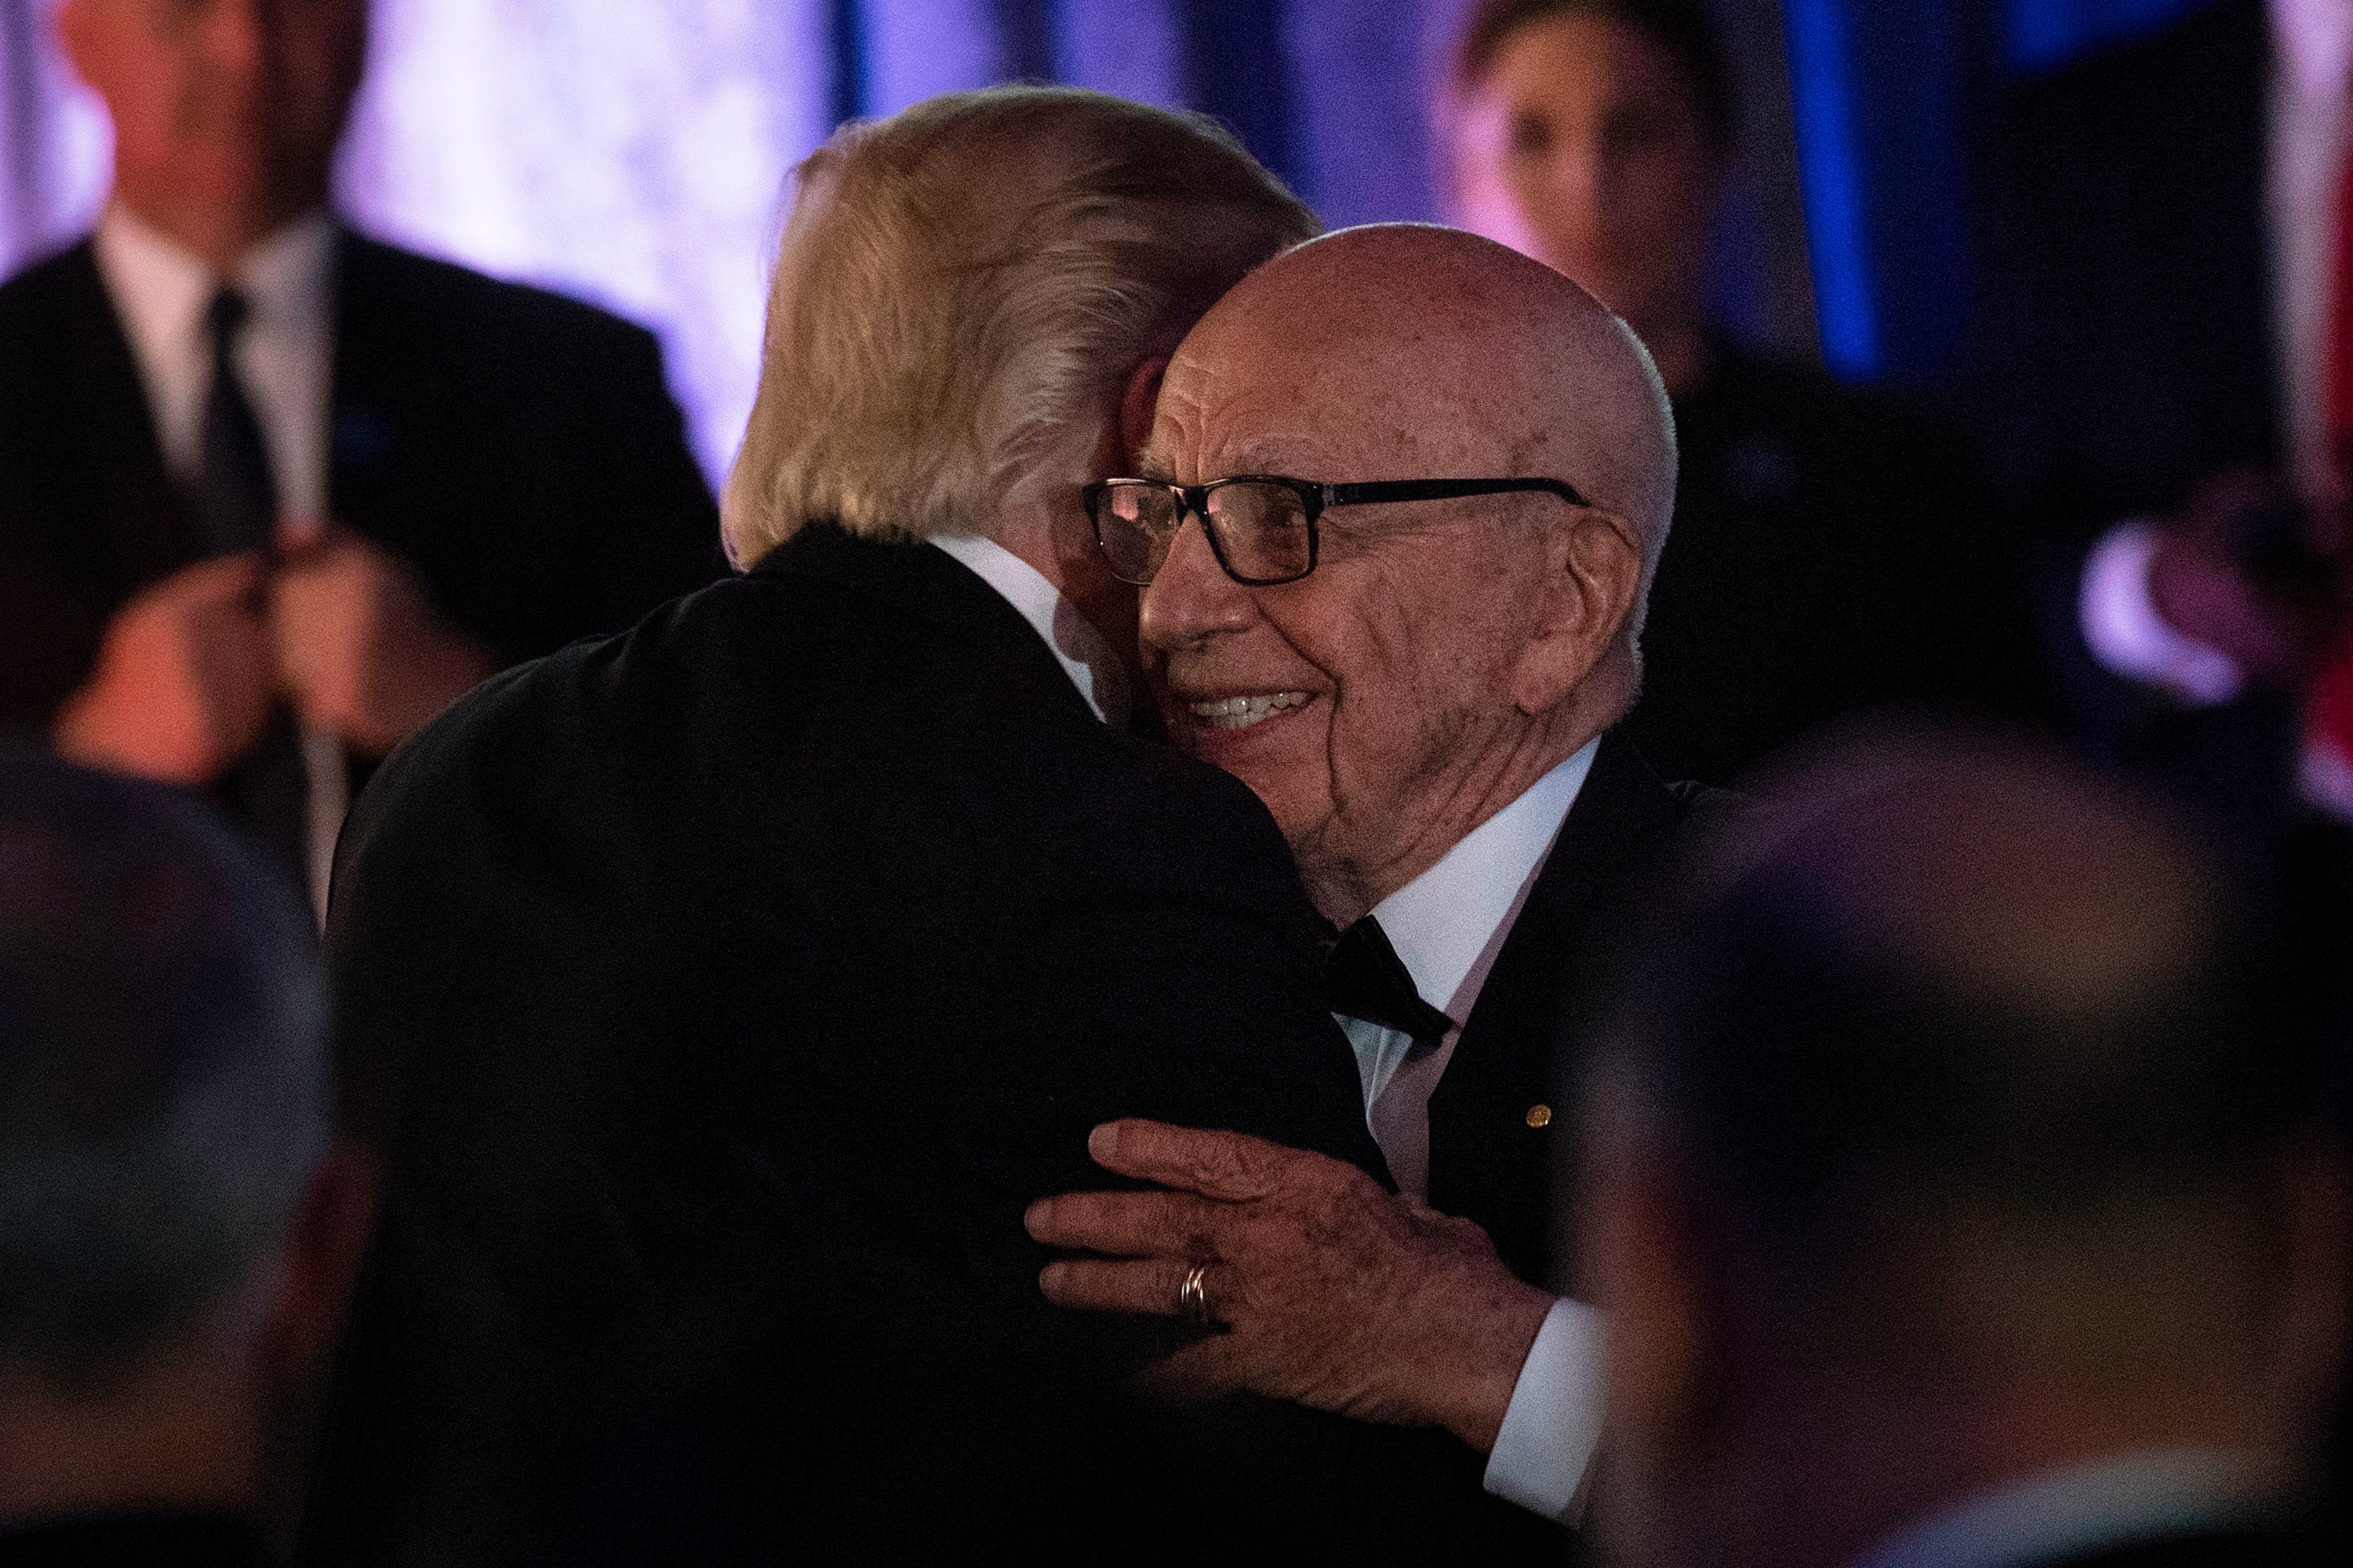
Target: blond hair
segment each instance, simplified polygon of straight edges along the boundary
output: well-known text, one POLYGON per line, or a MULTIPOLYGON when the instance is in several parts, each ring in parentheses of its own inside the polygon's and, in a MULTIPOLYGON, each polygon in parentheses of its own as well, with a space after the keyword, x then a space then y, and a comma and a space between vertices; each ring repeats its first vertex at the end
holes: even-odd
POLYGON ((748 566, 811 521, 827 521, 861 536, 903 539, 983 532, 1007 494, 1032 481, 1082 483, 1131 371, 1172 346, 1197 316, 1256 264, 1321 230, 1315 216, 1213 121, 1078 89, 1006 87, 935 97, 881 121, 848 125, 801 165, 772 286, 759 392, 723 500, 724 533, 732 559, 748 566))

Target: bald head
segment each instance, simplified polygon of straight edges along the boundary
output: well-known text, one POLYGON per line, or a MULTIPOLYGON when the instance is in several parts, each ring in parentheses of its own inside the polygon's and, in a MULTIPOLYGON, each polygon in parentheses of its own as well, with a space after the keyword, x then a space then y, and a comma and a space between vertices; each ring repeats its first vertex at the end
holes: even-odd
MULTIPOLYGON (((1146 477, 1197 486, 1251 475, 1330 487, 1417 481, 1553 480, 1570 492, 1508 489, 1435 499, 1335 495, 1319 518, 1285 524, 1288 538, 1313 528, 1315 556, 1306 577, 1269 584, 1262 571, 1232 575, 1200 530, 1177 521, 1141 605, 1145 661, 1175 740, 1248 782, 1282 826, 1319 907, 1333 920, 1352 920, 1419 875, 1471 831, 1602 733, 1634 700, 1641 606, 1667 531, 1673 499, 1674 447, 1664 396, 1643 351, 1625 327, 1572 282, 1499 245, 1442 227, 1389 225, 1345 231, 1289 251, 1242 280, 1183 340, 1166 371, 1143 467, 1146 477)), ((1232 492, 1210 509, 1256 516, 1247 492, 1232 492)))
POLYGON ((1464 231, 1428 225, 1385 224, 1344 230, 1299 247, 1259 268, 1222 300, 1182 342, 1163 386, 1164 409, 1272 433, 1285 423, 1362 429, 1387 466, 1346 479, 1452 475, 1560 478, 1630 525, 1641 542, 1645 571, 1628 635, 1639 634, 1642 600, 1666 538, 1674 499, 1676 456, 1667 395, 1637 337, 1607 307, 1563 275, 1509 248, 1464 231))

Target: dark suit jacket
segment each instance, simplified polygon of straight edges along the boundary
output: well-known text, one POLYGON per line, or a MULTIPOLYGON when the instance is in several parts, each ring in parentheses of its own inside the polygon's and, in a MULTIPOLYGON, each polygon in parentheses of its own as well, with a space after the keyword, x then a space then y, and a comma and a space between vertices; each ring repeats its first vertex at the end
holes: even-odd
POLYGON ((1430 1203, 1442 1213, 1469 1217, 1485 1227, 1514 1272, 1533 1282, 1566 1289, 1567 1259, 1556 1256, 1564 1140, 1574 1135, 1573 1095, 1577 1072, 1611 1008, 1651 887, 1695 835, 1725 819, 1740 798, 1691 784, 1666 784, 1621 731, 1603 739, 1591 770, 1480 994, 1430 1103, 1430 1203))
POLYGON ((0 1530, 0 1568, 259 1568, 267 1560, 259 1533, 248 1521, 231 1516, 156 1514, 96 1518, 51 1524, 15 1532, 0 1530))
POLYGON ((1621 727, 1664 776, 1723 785, 1826 722, 1892 705, 2040 715, 2044 705, 2035 631, 2014 542, 1990 500, 1971 443, 1930 412, 1886 394, 1845 385, 1819 369, 1718 342, 1708 380, 1675 402, 1679 476, 1674 520, 1649 602, 1641 700, 1621 727))
MULTIPOLYGON (((722 572, 714 510, 663 384, 659 351, 650 334, 590 307, 344 234, 338 248, 330 488, 332 518, 373 538, 413 565, 438 612, 507 663, 550 651, 578 637, 624 627, 657 604, 710 582, 722 572)), ((87 241, 0 286, 0 623, 7 626, 7 657, 0 662, 0 723, 42 727, 92 667, 108 617, 138 590, 206 554, 168 472, 131 351, 87 241)))
POLYGON ((2301 748, 2297 704, 2284 694, 2262 694, 2211 710, 2184 711, 2097 668, 2074 635, 2074 585, 2088 540, 2121 518, 2179 509, 2207 477, 2238 466, 2276 470, 2289 457, 2275 368, 2283 337, 2275 315, 2267 212, 2270 32, 2263 0, 2219 0, 2164 29, 2012 89, 1995 120, 1985 192, 1983 405, 2001 480, 2049 543, 2052 618, 2074 710, 2093 747, 2170 785, 2239 843, 2246 859, 2276 882, 2294 1011, 2316 1032, 2353 1028, 2353 844, 2339 827, 2306 820, 2295 775, 2301 748))
POLYGON ((2046 626, 2078 724, 2097 752, 2143 766, 2259 837, 2277 835, 2295 799, 2296 714, 2285 697, 2266 697, 2189 714, 2098 669, 2079 639, 2075 591, 2085 547, 2120 519, 2178 510, 2208 478, 2234 468, 2279 468, 2287 450, 2274 367, 2277 349, 2266 211, 2268 24, 2262 0, 2221 0, 2160 31, 2010 89, 1992 120, 1982 193, 1982 406, 1999 484, 2042 545, 2046 626))
POLYGON ((2286 452, 2276 384, 2266 189, 2268 26, 2263 0, 2221 0, 2164 30, 2012 89, 1998 108, 1988 152, 1982 295, 1987 356, 1982 397, 1997 475, 2024 500, 2047 533, 2082 542, 2123 516, 2178 508, 2201 479, 2232 466, 2277 467, 2286 452))
POLYGON ((1036 1197, 1106 1184, 1084 1151, 1090 1127, 1123 1114, 1246 1131, 1379 1169, 1348 1047, 1321 1006, 1316 921, 1271 819, 1238 782, 1100 724, 1029 625, 944 552, 809 529, 752 574, 674 604, 624 637, 585 644, 493 680, 393 756, 355 808, 341 850, 328 941, 352 1120, 389 1151, 384 1216, 361 1291, 309 1537, 311 1562, 738 1561, 781 1552, 828 1561, 1133 1553, 1195 1562, 1264 1550, 1306 1561, 1446 1558, 1464 1549, 1450 1521, 1479 1504, 1476 1457, 1451 1440, 1247 1401, 1189 1414, 1142 1409, 1111 1392, 1122 1372, 1171 1342, 1166 1324, 1057 1312, 1041 1299, 1021 1212, 1036 1197))

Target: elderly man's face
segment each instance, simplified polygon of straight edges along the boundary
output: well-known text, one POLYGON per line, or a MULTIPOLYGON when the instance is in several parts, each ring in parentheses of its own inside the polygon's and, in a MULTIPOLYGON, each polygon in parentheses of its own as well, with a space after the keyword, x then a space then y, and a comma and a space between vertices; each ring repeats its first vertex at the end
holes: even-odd
MULTIPOLYGON (((1145 663, 1176 743, 1241 777, 1269 807, 1303 864, 1337 859, 1367 869, 1404 860, 1452 815, 1469 808, 1508 765, 1530 725, 1511 697, 1515 669, 1540 612, 1547 528, 1566 508, 1547 495, 1502 495, 1451 501, 1333 509, 1323 516, 1320 560, 1308 578, 1273 587, 1242 587, 1219 568, 1198 523, 1187 523, 1142 601, 1145 663)), ((1505 455, 1459 423, 1430 419, 1412 395, 1358 385, 1347 393, 1261 365, 1208 365, 1179 356, 1163 389, 1146 465, 1158 477, 1194 484, 1238 474, 1279 474, 1324 482, 1503 476, 1505 455)))
POLYGON ((115 129, 117 184, 136 201, 143 190, 271 220, 293 216, 321 198, 364 57, 366 0, 65 0, 58 29, 77 68, 105 101, 115 129))

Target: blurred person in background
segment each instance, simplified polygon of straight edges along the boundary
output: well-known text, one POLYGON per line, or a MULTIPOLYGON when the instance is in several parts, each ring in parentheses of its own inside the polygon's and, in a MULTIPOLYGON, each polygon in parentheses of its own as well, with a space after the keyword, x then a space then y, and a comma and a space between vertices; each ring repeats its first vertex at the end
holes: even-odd
POLYGON ((264 1561, 257 1519, 266 1460, 338 1321, 367 1222, 367 1171, 332 1139, 325 1000, 315 972, 315 938, 303 909, 261 858, 175 790, 75 767, 24 740, 0 737, 0 1564, 241 1567, 264 1561))
POLYGON ((2306 1057, 2284 1049, 2267 946, 2193 837, 2161 806, 2099 778, 2020 751, 1917 740, 1831 755, 1790 789, 1773 832, 1717 858, 1669 914, 1618 1042, 1604 1054, 1579 1188, 1590 1271, 1612 1323, 1608 1519, 1628 1562, 1651 1568, 2230 1568, 2340 1560, 2297 1542, 2317 1416, 2337 1380, 2346 1310, 2346 1182, 2316 1111, 2306 1057))
POLYGON ((44 730, 68 756, 214 794, 323 909, 326 860, 351 788, 394 745, 488 672, 590 632, 615 629, 720 574, 714 508, 688 451, 651 336, 597 310, 407 253, 352 233, 329 208, 330 170, 366 53, 366 0, 58 0, 55 27, 67 57, 104 103, 114 130, 113 189, 94 235, 0 287, 0 617, 11 635, 0 678, 0 722, 44 730))
POLYGON ((1940 420, 1895 398, 1843 385, 1818 368, 1747 350, 1708 321, 1704 273, 1741 124, 1736 89, 1706 0, 1486 0, 1473 8, 1456 44, 1439 111, 1442 189, 1450 219, 1561 269, 1627 319, 1652 353, 1672 399, 1680 452, 1679 500, 1645 635, 1642 698, 1623 728, 1665 776, 1721 784, 1826 720, 1887 703, 2033 709, 2041 685, 2026 600, 1968 444, 1940 420))
POLYGON ((2278 850, 2291 957, 2309 975, 2307 1008, 2344 1029, 2353 1014, 2353 589, 2344 517, 2353 423, 2353 209, 2347 196, 2353 9, 2341 0, 2220 0, 2167 27, 2010 88, 1994 117, 1982 204, 1983 411, 2001 486, 2038 539, 2067 656, 2064 684, 2079 726, 2099 752, 2152 773, 2249 841, 2278 850))

